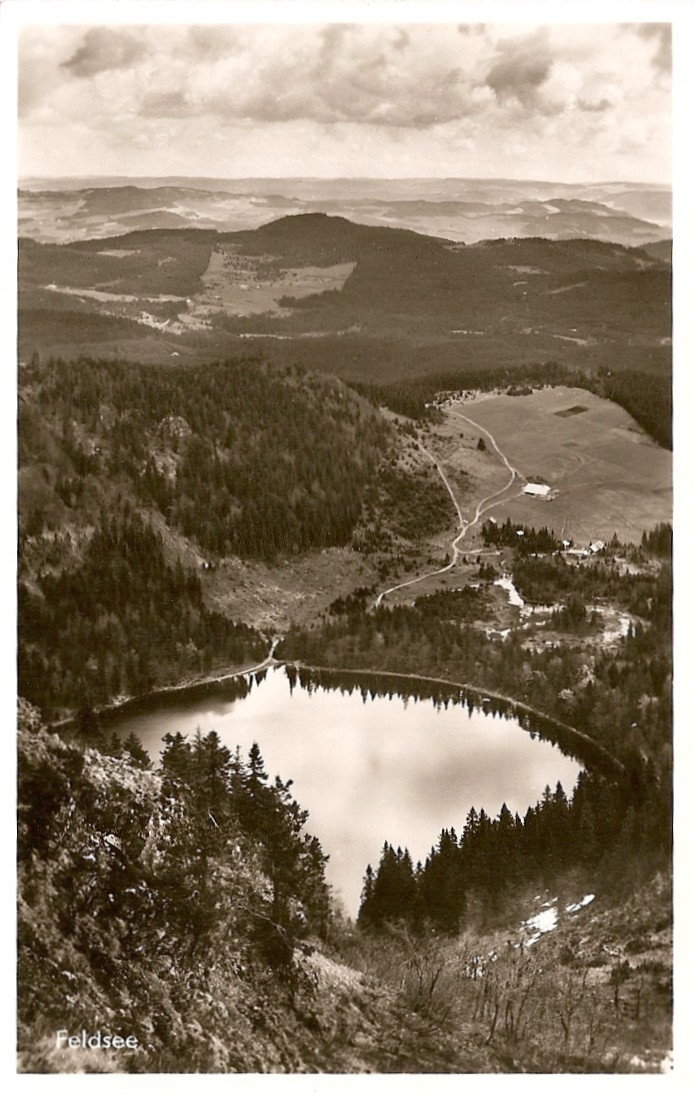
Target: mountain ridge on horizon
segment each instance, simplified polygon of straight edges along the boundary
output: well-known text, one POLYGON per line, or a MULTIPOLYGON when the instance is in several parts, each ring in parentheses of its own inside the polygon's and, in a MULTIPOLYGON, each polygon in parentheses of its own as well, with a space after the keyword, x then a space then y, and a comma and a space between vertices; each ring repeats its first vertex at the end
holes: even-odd
POLYGON ((67 182, 105 180, 124 180, 130 183, 134 180, 153 182, 162 180, 177 181, 182 180, 204 182, 240 182, 277 181, 344 182, 348 183, 373 182, 401 183, 408 182, 433 182, 508 183, 540 185, 563 187, 623 186, 660 190, 672 190, 672 182, 635 179, 600 178, 588 180, 556 180, 538 177, 529 177, 462 175, 416 175, 408 176, 366 175, 351 176, 337 175, 256 175, 220 176, 177 174, 145 175, 131 174, 114 175, 110 174, 87 174, 69 175, 42 175, 30 174, 18 177, 19 188, 29 183, 48 182, 67 182))
POLYGON ((320 212, 340 215, 359 223, 400 227, 459 242, 472 243, 494 238, 541 236, 548 238, 594 238, 629 246, 655 242, 671 233, 671 191, 648 184, 568 184, 525 180, 433 179, 313 179, 309 178, 215 179, 200 176, 98 177, 75 176, 70 180, 25 180, 19 191, 19 234, 43 242, 59 243, 112 236, 143 228, 201 227, 233 232, 256 228, 269 219, 290 213, 320 212))

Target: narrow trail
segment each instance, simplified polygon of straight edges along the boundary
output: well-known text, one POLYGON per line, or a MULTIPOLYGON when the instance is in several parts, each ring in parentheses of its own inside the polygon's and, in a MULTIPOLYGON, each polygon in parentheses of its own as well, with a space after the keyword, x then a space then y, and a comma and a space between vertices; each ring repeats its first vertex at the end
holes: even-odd
POLYGON ((484 513, 506 501, 506 497, 502 498, 517 479, 522 480, 523 476, 509 461, 498 445, 493 435, 469 417, 451 409, 447 413, 468 423, 487 437, 493 449, 510 473, 510 478, 504 486, 491 494, 486 496, 477 504, 473 518, 469 521, 464 518, 458 501, 450 483, 441 465, 434 455, 420 442, 416 442, 418 447, 435 466, 454 504, 458 518, 459 530, 451 543, 453 559, 442 567, 397 584, 379 593, 374 603, 374 608, 378 608, 386 597, 396 591, 419 583, 427 579, 447 573, 455 567, 461 553, 460 544, 469 530, 477 524, 484 513))
MULTIPOLYGON (((184 681, 176 685, 164 686, 148 694, 144 698, 150 699, 159 695, 165 695, 181 691, 185 691, 196 687, 219 683, 239 677, 254 674, 277 663, 274 657, 274 653, 282 637, 277 637, 272 639, 270 648, 265 658, 256 665, 240 668, 230 672, 218 675, 211 675, 195 680, 184 681)), ((138 699, 144 697, 134 697, 138 699)))
MULTIPOLYGON (((258 664, 242 668, 220 675, 211 675, 201 678, 183 681, 174 685, 165 685, 141 695, 131 696, 95 707, 95 712, 99 715, 114 715, 136 703, 147 701, 204 686, 219 683, 239 677, 257 673, 278 663, 274 656, 275 651, 282 637, 273 638, 267 656, 258 664)), ((73 724, 76 720, 78 714, 74 713, 48 724, 48 729, 53 730, 73 724)))
MULTIPOLYGON (((213 683, 222 682, 237 677, 255 673, 276 664, 274 653, 281 640, 281 636, 272 639, 269 651, 265 659, 256 665, 249 668, 240 669, 223 675, 209 677, 198 683, 213 683)), ((175 690, 178 688, 185 688, 186 684, 179 686, 174 686, 171 690, 175 690)))

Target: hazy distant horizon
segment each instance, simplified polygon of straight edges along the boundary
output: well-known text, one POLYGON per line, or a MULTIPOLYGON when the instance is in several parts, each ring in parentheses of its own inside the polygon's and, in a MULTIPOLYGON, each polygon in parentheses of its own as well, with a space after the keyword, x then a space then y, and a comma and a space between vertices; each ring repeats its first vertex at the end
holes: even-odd
POLYGON ((18 177, 18 184, 36 181, 67 182, 121 179, 131 181, 136 180, 140 181, 179 180, 207 182, 308 181, 324 182, 328 181, 343 182, 478 182, 527 183, 535 185, 553 185, 565 187, 617 186, 638 186, 650 189, 672 190, 672 184, 668 181, 651 181, 638 178, 608 178, 596 177, 590 180, 541 178, 536 176, 486 175, 299 175, 292 174, 234 175, 213 176, 177 173, 157 175, 143 174, 81 173, 72 175, 45 175, 31 174, 18 177))
POLYGON ((359 224, 403 228, 468 244, 487 238, 538 235, 554 238, 585 236, 623 244, 651 243, 670 234, 672 221, 672 188, 650 183, 611 182, 573 183, 492 177, 441 177, 315 176, 106 175, 28 176, 19 184, 20 233, 42 242, 75 240, 145 228, 198 228, 232 231, 252 229, 284 216, 310 213, 343 217, 359 224))

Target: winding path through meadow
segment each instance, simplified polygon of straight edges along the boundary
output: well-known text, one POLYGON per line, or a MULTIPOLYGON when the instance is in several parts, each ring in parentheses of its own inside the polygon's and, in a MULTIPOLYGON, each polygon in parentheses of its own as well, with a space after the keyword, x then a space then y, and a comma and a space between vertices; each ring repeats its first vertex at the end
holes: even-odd
POLYGON ((382 591, 375 600, 374 607, 379 607, 387 596, 400 589, 406 588, 433 577, 446 573, 455 567, 461 553, 460 545, 469 530, 478 523, 483 514, 507 500, 506 492, 511 488, 516 480, 524 480, 523 476, 511 463, 499 447, 495 437, 486 429, 467 416, 448 407, 448 413, 472 426, 486 436, 494 450, 510 474, 508 482, 501 488, 485 497, 477 503, 473 518, 469 521, 464 518, 458 501, 450 482, 438 460, 421 442, 417 441, 418 447, 435 466, 453 502, 458 517, 459 529, 451 543, 452 555, 451 561, 442 567, 397 584, 382 591))

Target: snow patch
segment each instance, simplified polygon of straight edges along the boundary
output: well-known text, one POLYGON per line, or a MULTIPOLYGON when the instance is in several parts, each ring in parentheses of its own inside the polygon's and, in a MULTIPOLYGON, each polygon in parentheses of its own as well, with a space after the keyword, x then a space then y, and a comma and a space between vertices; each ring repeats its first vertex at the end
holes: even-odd
POLYGON ((570 904, 565 907, 565 912, 573 913, 578 911, 592 902, 595 898, 595 894, 587 894, 579 902, 570 904))
POLYGON ((673 1052, 669 1051, 660 1063, 660 1073, 665 1074, 670 1073, 674 1067, 673 1052))
POLYGON ((619 615, 617 625, 613 628, 604 630, 603 638, 605 642, 610 642, 625 638, 628 634, 632 622, 630 617, 626 615, 619 615))
POLYGON ((507 592, 509 603, 520 608, 524 608, 524 602, 517 590, 510 576, 505 575, 495 581, 494 585, 498 586, 507 592))
MULTIPOLYGON (((558 922, 558 911, 556 907, 549 907, 538 913, 534 916, 523 922, 522 927, 532 932, 527 941, 527 946, 531 946, 539 940, 541 936, 555 929, 558 922)), ((554 906, 556 902, 556 898, 551 902, 543 903, 546 905, 554 906)))

